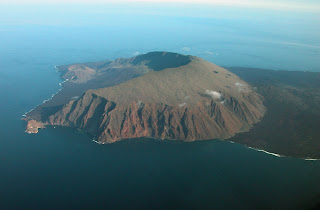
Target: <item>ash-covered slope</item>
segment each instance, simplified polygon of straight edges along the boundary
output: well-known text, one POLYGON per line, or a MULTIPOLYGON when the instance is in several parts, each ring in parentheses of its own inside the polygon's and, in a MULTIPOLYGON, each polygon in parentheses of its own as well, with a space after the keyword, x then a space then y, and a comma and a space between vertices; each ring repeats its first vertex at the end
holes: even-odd
MULTIPOLYGON (((265 112, 261 96, 257 94, 251 86, 229 71, 199 58, 191 56, 186 56, 174 53, 154 52, 128 59, 119 59, 111 62, 132 68, 141 74, 109 87, 87 90, 82 96, 76 99, 72 99, 49 114, 40 114, 41 118, 35 119, 30 114, 28 122, 40 122, 44 125, 51 125, 70 126, 83 129, 96 136, 97 141, 104 143, 114 142, 123 139, 142 137, 149 137, 163 139, 190 141, 221 138, 226 139, 239 132, 248 131, 254 123, 259 121, 265 112)), ((77 74, 67 65, 62 76, 76 78, 76 84, 93 81, 96 73, 101 78, 106 70, 102 70, 100 63, 100 70, 93 72, 87 68, 94 69, 99 65, 91 63, 77 70, 77 74)))

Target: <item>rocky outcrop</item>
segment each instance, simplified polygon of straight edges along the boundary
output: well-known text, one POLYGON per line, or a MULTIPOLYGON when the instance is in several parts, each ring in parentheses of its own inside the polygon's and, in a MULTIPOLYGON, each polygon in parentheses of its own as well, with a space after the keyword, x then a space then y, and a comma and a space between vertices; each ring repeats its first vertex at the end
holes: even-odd
POLYGON ((71 82, 78 83, 85 83, 93 78, 96 73, 96 71, 95 70, 83 65, 77 64, 79 65, 73 65, 69 67, 63 76, 64 79, 70 79, 71 82))
POLYGON ((46 128, 45 127, 44 123, 36 121, 37 120, 28 120, 27 126, 26 127, 26 131, 24 132, 31 134, 38 133, 38 130, 42 128, 46 128))

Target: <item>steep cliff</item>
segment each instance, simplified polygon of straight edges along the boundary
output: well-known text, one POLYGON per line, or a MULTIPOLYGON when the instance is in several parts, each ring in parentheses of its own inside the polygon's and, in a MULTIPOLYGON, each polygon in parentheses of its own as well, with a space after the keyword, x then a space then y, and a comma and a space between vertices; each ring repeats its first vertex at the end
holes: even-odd
POLYGON ((220 138, 228 138, 241 131, 246 131, 251 128, 251 124, 255 123, 262 116, 256 108, 254 112, 250 112, 248 106, 252 109, 251 104, 242 103, 237 101, 233 98, 226 99, 224 104, 217 103, 213 100, 208 100, 204 103, 200 102, 194 106, 190 107, 184 106, 172 106, 161 103, 155 104, 145 104, 142 102, 134 102, 127 106, 123 106, 91 93, 87 93, 78 100, 71 101, 63 107, 63 109, 50 117, 46 124, 53 125, 69 126, 81 128, 97 136, 97 140, 101 142, 112 142, 123 139, 142 137, 151 137, 161 139, 173 139, 189 141, 220 138))

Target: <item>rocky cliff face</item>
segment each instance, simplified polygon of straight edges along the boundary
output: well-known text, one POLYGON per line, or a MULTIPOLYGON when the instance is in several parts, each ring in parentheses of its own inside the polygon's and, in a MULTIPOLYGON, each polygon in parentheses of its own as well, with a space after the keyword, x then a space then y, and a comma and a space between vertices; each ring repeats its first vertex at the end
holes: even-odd
MULTIPOLYGON (((125 107, 91 93, 84 95, 81 99, 69 102, 58 112, 54 115, 50 116, 48 121, 44 124, 78 127, 96 135, 99 142, 106 143, 111 143, 123 139, 143 137, 150 137, 160 139, 183 140, 187 141, 202 140, 220 138, 228 138, 232 136, 237 132, 246 131, 251 128, 252 124, 256 122, 261 118, 263 113, 256 107, 249 103, 240 102, 231 97, 225 100, 223 104, 217 103, 213 100, 208 100, 203 102, 199 102, 196 106, 189 108, 186 106, 172 106, 164 104, 145 104, 141 102, 134 102, 125 107)), ((259 98, 249 99, 258 103, 259 98)))
MULTIPOLYGON (((83 129, 96 136, 96 140, 102 143, 110 143, 124 139, 143 137, 148 137, 160 139, 191 141, 213 139, 219 138, 224 139, 231 137, 237 133, 247 131, 257 122, 261 119, 265 112, 261 96, 256 93, 252 87, 230 72, 213 64, 192 56, 173 55, 165 53, 155 53, 146 56, 147 60, 141 57, 125 61, 127 65, 132 65, 138 61, 139 65, 146 65, 142 68, 148 68, 150 72, 115 86, 86 91, 80 98, 71 100, 56 112, 41 121, 41 125, 53 125, 77 127, 83 129), (168 57, 169 67, 165 68, 166 57, 168 57), (175 57, 179 60, 175 64, 175 57)), ((89 79, 87 67, 77 68, 77 75, 85 75, 85 79, 89 79), (80 73, 82 68, 86 73, 80 73)), ((85 81, 78 78, 79 81, 85 81)))

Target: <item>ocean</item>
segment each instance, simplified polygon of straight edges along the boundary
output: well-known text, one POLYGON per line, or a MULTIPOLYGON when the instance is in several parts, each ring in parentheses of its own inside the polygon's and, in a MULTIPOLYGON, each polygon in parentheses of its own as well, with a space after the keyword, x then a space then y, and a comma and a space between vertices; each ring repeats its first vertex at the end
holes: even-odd
POLYGON ((80 130, 60 127, 49 127, 34 135, 30 135, 24 132, 26 123, 21 120, 23 114, 49 98, 60 89, 59 83, 62 82, 54 68, 56 65, 128 57, 151 51, 160 50, 170 51, 199 56, 222 66, 235 66, 304 71, 320 71, 320 34, 317 14, 296 12, 238 10, 234 8, 214 8, 170 7, 160 6, 155 9, 150 5, 137 5, 130 7, 123 5, 99 6, 30 6, 21 7, 8 5, 0 8, 0 170, 0 208, 91 208, 206 208, 210 207, 223 208, 278 208, 309 207, 320 200, 320 162, 286 157, 280 157, 254 150, 238 144, 217 140, 190 143, 159 141, 147 139, 134 139, 108 145, 100 145, 93 142, 91 137, 80 130))

